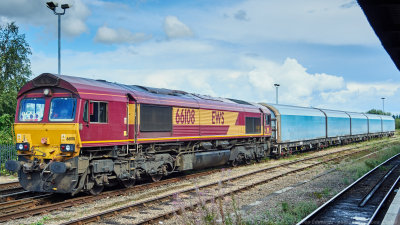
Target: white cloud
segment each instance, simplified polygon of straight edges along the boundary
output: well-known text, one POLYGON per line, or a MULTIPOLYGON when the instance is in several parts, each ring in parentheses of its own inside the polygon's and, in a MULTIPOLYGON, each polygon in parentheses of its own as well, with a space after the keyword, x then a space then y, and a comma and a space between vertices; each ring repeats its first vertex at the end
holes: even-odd
POLYGON ((242 10, 238 10, 234 15, 234 18, 238 20, 246 21, 250 19, 248 18, 247 15, 246 11, 242 10))
MULTIPOLYGON (((133 46, 123 47, 113 51, 99 53, 63 51, 63 73, 74 75, 94 75, 99 78, 118 82, 168 88, 181 89, 186 91, 219 96, 230 97, 254 101, 274 101, 275 92, 274 83, 280 83, 280 99, 287 104, 304 105, 309 105, 313 103, 315 94, 331 91, 341 90, 345 85, 342 77, 320 73, 311 74, 295 59, 288 58, 282 64, 262 58, 236 55, 232 59, 229 54, 216 52, 205 43, 201 43, 189 41, 174 40, 162 42, 150 42, 137 47, 133 46), (207 60, 218 61, 219 58, 221 64, 230 63, 241 65, 238 69, 224 69, 219 66, 213 67, 207 64, 207 60), (185 51, 172 51, 179 47, 185 51), (181 62, 185 62, 189 62, 186 66, 181 62), (165 57, 168 53, 172 57, 165 57), (151 64, 148 59, 152 59, 151 64)), ((40 69, 49 68, 49 59, 32 58, 32 64, 36 73, 41 73, 40 69)))
MULTIPOLYGON (((365 16, 360 7, 356 4, 352 4, 350 0, 333 0, 329 1, 311 0, 302 1, 294 0, 275 1, 273 0, 248 0, 227 6, 219 7, 212 9, 207 13, 198 14, 194 20, 189 22, 195 27, 199 27, 204 29, 196 30, 196 34, 203 37, 234 42, 249 43, 256 43, 270 41, 290 41, 336 45, 377 45, 379 41, 370 26, 365 16), (245 24, 242 19, 247 19, 245 24)), ((188 17, 196 12, 190 9, 186 13, 188 17)))
MULTIPOLYGON (((372 108, 381 108, 380 97, 386 97, 388 102, 386 106, 387 111, 400 112, 397 105, 388 103, 400 96, 400 84, 389 82, 374 83, 360 82, 346 82, 342 76, 322 73, 311 73, 295 59, 288 58, 282 62, 275 62, 265 58, 217 51, 206 43, 184 40, 172 40, 162 42, 152 41, 146 42, 138 46, 121 47, 114 51, 96 53, 88 52, 63 51, 63 74, 81 76, 96 79, 103 79, 116 82, 182 90, 189 92, 240 99, 256 102, 275 102, 275 90, 274 83, 279 83, 279 103, 287 104, 319 107, 352 111, 366 111, 372 108), (207 63, 215 60, 219 59, 222 64, 231 63, 241 67, 227 69, 220 66, 211 67, 212 63, 207 63), (182 45, 186 51, 172 51, 182 45)), ((55 72, 57 68, 57 60, 42 53, 33 52, 32 61, 32 68, 35 75, 45 72, 55 72)))
POLYGON ((62 28, 67 34, 68 35, 73 36, 77 36, 83 33, 88 31, 88 28, 86 24, 86 20, 87 18, 91 13, 88 7, 80 0, 71 0, 67 1, 64 1, 63 4, 70 2, 71 6, 66 12, 65 16, 65 20, 63 22, 62 28))
POLYGON ((107 26, 103 26, 98 29, 95 37, 95 41, 98 42, 109 44, 118 43, 137 43, 145 41, 150 39, 152 35, 147 35, 143 33, 133 33, 128 30, 120 28, 118 29, 114 29, 110 28, 107 26))
MULTIPOLYGON (((319 106, 356 111, 365 111, 371 108, 381 96, 391 98, 400 97, 400 90, 395 83, 387 81, 376 83, 355 82, 356 74, 352 80, 339 74, 323 73, 327 71, 341 71, 348 75, 347 67, 334 62, 344 47, 330 54, 332 46, 327 51, 319 44, 338 45, 356 45, 361 48, 371 48, 359 45, 369 45, 378 43, 376 37, 359 7, 348 0, 334 0, 330 1, 310 0, 303 1, 289 0, 280 1, 266 0, 257 0, 237 1, 227 4, 218 4, 211 7, 194 7, 190 8, 180 5, 163 6, 155 10, 123 2, 114 2, 98 0, 83 1, 78 0, 74 2, 88 4, 94 15, 89 20, 92 29, 98 28, 97 32, 78 40, 85 42, 96 41, 93 45, 93 52, 62 49, 62 69, 64 74, 76 75, 125 83, 185 90, 185 91, 254 101, 275 102, 275 83, 281 84, 279 91, 280 103, 309 106, 319 106), (98 47, 98 43, 121 43, 136 44, 112 47, 98 47), (290 52, 284 47, 279 52, 281 45, 295 46, 290 52), (316 45, 322 55, 312 52, 316 45), (135 30, 139 30, 144 33, 133 33, 132 24, 135 30), (337 69, 333 70, 329 63, 337 65, 337 69), (318 61, 323 63, 317 67, 318 61), (179 19, 175 16, 166 15, 179 15, 179 19)), ((21 9, 19 4, 26 4, 28 0, 2 0, 0 4, 0 15, 7 19, 18 18, 29 24, 44 25, 56 33, 57 19, 45 5, 44 0, 39 4, 30 3, 29 9, 21 9), (20 8, 15 12, 10 12, 9 8, 20 8)), ((80 7, 75 4, 63 18, 63 29, 67 29, 71 36, 87 31, 86 18, 90 12, 86 6, 80 7)), ((35 47, 32 62, 34 74, 57 71, 57 59, 44 54, 38 54, 35 47)), ((365 59, 345 52, 343 58, 351 58, 356 63, 361 60, 365 65, 365 59)))
POLYGON ((400 83, 364 83, 348 82, 345 88, 337 91, 329 92, 325 93, 321 93, 321 97, 328 103, 334 103, 339 104, 344 103, 365 101, 369 101, 372 99, 380 99, 380 97, 386 97, 395 96, 396 92, 400 90, 400 83))
POLYGON ((247 57, 245 60, 249 68, 253 68, 248 72, 249 82, 261 92, 267 92, 271 93, 275 90, 274 83, 279 83, 280 97, 279 96, 280 102, 284 102, 287 104, 303 105, 304 106, 310 105, 313 101, 313 96, 315 92, 322 92, 341 89, 344 85, 344 81, 343 77, 325 74, 309 74, 306 69, 294 59, 290 58, 286 59, 283 64, 276 63, 265 59, 258 59, 247 57))
POLYGON ((11 22, 12 22, 9 18, 2 16, 0 16, 0 26, 3 26, 11 22))
MULTIPOLYGON (((57 33, 57 18, 50 9, 46 7, 47 0, 39 0, 35 1, 27 0, 0 0, 0 15, 10 21, 15 21, 19 24, 26 24, 38 26, 46 26, 46 32, 51 31, 55 34, 57 33)), ((65 15, 61 16, 62 22, 62 31, 68 36, 77 36, 89 30, 86 24, 86 18, 90 15, 90 11, 86 5, 80 0, 64 0, 61 4, 70 4, 71 8, 67 9, 65 15)), ((56 12, 62 12, 62 8, 58 7, 56 12)))
POLYGON ((191 29, 177 18, 178 17, 172 16, 167 16, 164 21, 164 30, 168 38, 179 38, 192 37, 193 35, 193 33, 191 29))

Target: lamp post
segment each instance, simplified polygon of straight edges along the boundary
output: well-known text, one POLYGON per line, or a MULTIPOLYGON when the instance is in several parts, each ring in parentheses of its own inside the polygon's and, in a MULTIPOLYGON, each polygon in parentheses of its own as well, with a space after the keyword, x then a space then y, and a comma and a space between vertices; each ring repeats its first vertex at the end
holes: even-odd
POLYGON ((57 12, 56 9, 58 7, 58 3, 52 2, 47 2, 46 4, 49 9, 53 11, 54 14, 58 16, 58 73, 60 76, 61 70, 61 55, 60 51, 61 47, 61 15, 64 15, 66 10, 67 9, 71 7, 67 4, 62 4, 61 7, 63 10, 63 12, 57 12))
POLYGON ((385 113, 384 102, 385 98, 383 97, 381 98, 382 100, 383 113, 385 113))
POLYGON ((276 87, 276 104, 278 104, 278 87, 281 85, 279 84, 278 85, 277 83, 273 85, 276 87))

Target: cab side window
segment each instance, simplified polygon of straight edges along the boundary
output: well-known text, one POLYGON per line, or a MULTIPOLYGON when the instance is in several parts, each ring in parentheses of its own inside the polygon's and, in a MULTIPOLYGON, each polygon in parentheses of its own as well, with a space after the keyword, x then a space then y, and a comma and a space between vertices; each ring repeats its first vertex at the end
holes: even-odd
POLYGON ((83 115, 83 121, 85 122, 89 122, 88 119, 89 104, 88 101, 85 101, 83 115))
POLYGON ((108 103, 104 102, 91 102, 90 105, 91 109, 90 110, 90 122, 93 123, 107 123, 108 121, 108 103))
POLYGON ((270 125, 271 123, 271 115, 266 115, 266 125, 270 125))

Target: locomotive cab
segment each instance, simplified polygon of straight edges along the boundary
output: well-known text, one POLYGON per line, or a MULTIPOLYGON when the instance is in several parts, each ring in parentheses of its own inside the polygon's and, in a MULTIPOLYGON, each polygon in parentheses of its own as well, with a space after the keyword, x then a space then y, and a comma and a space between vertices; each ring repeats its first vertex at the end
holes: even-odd
POLYGON ((19 179, 22 187, 27 190, 41 192, 69 192, 76 186, 77 178, 73 169, 76 167, 81 146, 81 142, 79 132, 79 118, 80 104, 81 100, 78 95, 69 90, 59 87, 45 85, 41 87, 28 87, 24 92, 24 89, 19 93, 14 127, 17 155, 18 153, 18 161, 7 161, 6 168, 11 171, 18 172, 19 179), (73 176, 64 176, 68 174, 73 176), (54 186, 52 183, 58 183, 54 186))
MULTIPOLYGON (((76 122, 77 106, 78 99, 70 95, 63 96, 61 94, 58 96, 36 96, 34 97, 26 96, 19 100, 19 106, 17 112, 15 123, 16 147, 20 155, 28 156, 28 158, 35 158, 40 162, 58 161, 65 158, 72 157, 77 154, 80 147, 78 140, 79 135, 78 132, 79 126, 76 122)), ((45 88, 42 92, 49 92, 50 89, 45 88)))

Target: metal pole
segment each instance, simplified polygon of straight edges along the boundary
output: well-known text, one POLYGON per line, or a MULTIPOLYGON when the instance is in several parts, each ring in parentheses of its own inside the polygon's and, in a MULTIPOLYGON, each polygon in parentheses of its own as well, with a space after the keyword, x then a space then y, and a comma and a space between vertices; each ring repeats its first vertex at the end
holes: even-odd
POLYGON ((61 16, 62 15, 58 14, 58 75, 62 74, 61 73, 61 55, 60 51, 61 47, 61 40, 60 42, 61 38, 61 16))
POLYGON ((276 104, 278 104, 278 87, 281 85, 276 83, 274 85, 276 88, 276 104))
POLYGON ((64 15, 66 10, 67 9, 71 7, 67 4, 62 4, 61 7, 63 11, 64 12, 58 13, 56 10, 57 6, 58 8, 58 3, 52 2, 48 2, 46 3, 48 8, 53 11, 54 14, 58 16, 58 73, 60 76, 61 72, 61 15, 64 15))
POLYGON ((385 113, 384 102, 385 98, 380 98, 382 99, 382 103, 383 113, 385 113))

